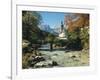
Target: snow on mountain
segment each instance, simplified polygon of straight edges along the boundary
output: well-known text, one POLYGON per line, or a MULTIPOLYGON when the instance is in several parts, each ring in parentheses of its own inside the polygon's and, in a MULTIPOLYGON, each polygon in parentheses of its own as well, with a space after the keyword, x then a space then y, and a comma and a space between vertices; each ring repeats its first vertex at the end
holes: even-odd
POLYGON ((42 25, 38 27, 40 28, 40 29, 44 31, 52 33, 56 35, 58 34, 57 31, 56 31, 53 29, 49 27, 51 26, 47 25, 42 25))

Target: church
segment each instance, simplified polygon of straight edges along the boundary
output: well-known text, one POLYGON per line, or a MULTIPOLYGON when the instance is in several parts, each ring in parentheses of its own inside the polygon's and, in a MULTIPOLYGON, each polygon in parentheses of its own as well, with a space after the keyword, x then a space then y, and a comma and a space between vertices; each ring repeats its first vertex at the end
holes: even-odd
POLYGON ((61 28, 59 29, 61 29, 59 34, 58 37, 60 39, 67 39, 65 32, 65 30, 63 22, 61 20, 61 28))

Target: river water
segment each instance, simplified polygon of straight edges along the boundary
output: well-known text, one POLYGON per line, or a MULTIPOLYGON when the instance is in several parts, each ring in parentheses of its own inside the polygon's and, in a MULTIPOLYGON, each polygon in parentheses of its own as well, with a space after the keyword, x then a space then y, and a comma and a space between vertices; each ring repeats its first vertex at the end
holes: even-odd
POLYGON ((57 50, 49 51, 50 49, 50 44, 49 43, 47 44, 42 45, 39 49, 41 50, 39 51, 43 56, 44 54, 44 57, 48 60, 56 61, 59 65, 58 66, 58 67, 62 66, 61 67, 77 66, 88 66, 89 64, 89 57, 88 59, 89 55, 87 51, 87 54, 81 51, 71 51, 67 52, 64 50, 58 50, 60 49, 57 50))
POLYGON ((83 51, 72 51, 68 52, 62 51, 51 51, 53 52, 47 51, 40 51, 46 58, 46 59, 54 61, 55 61, 60 65, 57 67, 61 67, 59 66, 63 67, 76 66, 88 66, 89 64, 89 59, 87 54, 83 53, 81 52, 83 51), (81 54, 82 54, 82 55, 81 56, 81 54))

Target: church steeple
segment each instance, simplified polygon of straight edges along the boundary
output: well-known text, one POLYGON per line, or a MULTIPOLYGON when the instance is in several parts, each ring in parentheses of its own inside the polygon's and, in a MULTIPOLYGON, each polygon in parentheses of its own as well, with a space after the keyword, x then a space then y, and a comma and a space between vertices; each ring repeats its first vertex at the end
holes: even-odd
POLYGON ((61 23, 61 34, 63 32, 64 26, 62 20, 61 23))
POLYGON ((59 39, 67 39, 66 36, 64 29, 64 24, 62 20, 61 23, 61 31, 59 35, 59 39))

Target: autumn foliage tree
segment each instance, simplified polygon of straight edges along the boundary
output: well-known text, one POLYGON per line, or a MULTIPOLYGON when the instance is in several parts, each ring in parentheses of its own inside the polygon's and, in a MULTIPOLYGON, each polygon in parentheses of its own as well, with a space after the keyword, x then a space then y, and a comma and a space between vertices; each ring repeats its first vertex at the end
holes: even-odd
POLYGON ((84 49, 84 48, 88 49, 89 47, 89 14, 74 13, 70 14, 68 16, 68 13, 65 17, 65 22, 67 30, 68 40, 71 42, 69 43, 73 45, 72 46, 76 44, 76 47, 77 45, 80 49, 84 49), (75 44, 73 44, 74 41, 75 44), (78 40, 78 44, 77 42, 78 40))
POLYGON ((77 13, 73 14, 70 15, 66 16, 65 17, 65 24, 68 25, 68 31, 70 31, 70 32, 75 30, 77 28, 89 27, 89 14, 86 14, 77 13))

